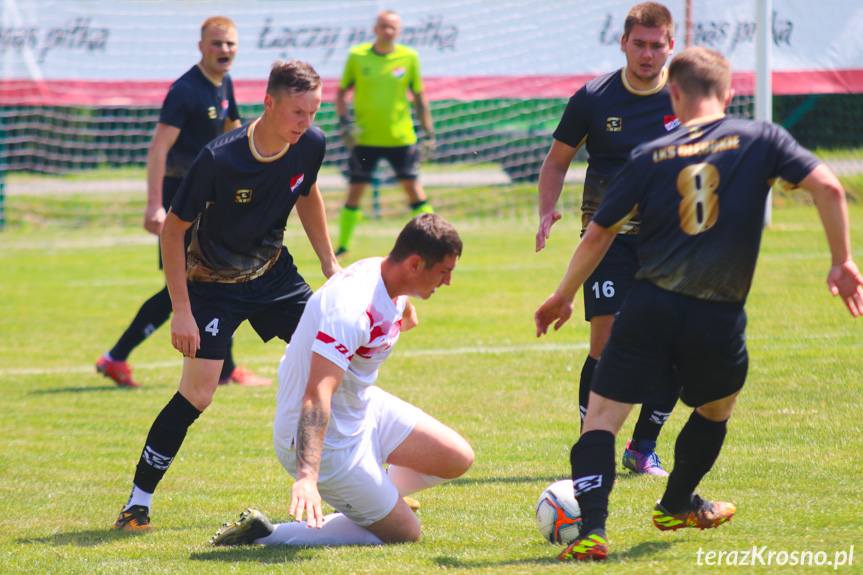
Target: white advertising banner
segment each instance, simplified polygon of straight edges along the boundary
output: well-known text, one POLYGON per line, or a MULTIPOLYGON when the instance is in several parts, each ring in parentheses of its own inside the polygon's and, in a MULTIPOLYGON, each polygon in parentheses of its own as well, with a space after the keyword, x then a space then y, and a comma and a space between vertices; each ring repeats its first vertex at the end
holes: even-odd
MULTIPOLYGON (((54 102, 151 105, 160 103, 167 86, 199 59, 200 23, 208 16, 222 14, 235 20, 241 42, 232 73, 240 101, 258 102, 271 64, 277 59, 294 58, 309 61, 325 80, 326 98, 340 76, 348 47, 371 39, 374 15, 383 8, 397 10, 404 20, 401 42, 419 51, 430 98, 566 97, 589 78, 624 65, 619 39, 630 2, 587 0, 395 0, 387 2, 351 0, 230 1, 78 0, 0 0, 0 103, 41 100, 54 102)), ((863 3, 859 0, 773 0, 771 31, 775 93, 863 92, 863 3)), ((691 37, 695 44, 716 48, 732 60, 738 90, 752 90, 752 75, 755 68, 755 0, 697 0, 692 2, 691 37)), ((686 43, 685 0, 666 1, 677 22, 676 45, 679 50, 686 43)))

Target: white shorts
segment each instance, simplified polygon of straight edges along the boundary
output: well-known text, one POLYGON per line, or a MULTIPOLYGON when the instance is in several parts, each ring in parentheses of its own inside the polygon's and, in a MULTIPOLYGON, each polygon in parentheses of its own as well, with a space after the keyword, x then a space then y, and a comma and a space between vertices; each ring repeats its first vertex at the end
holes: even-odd
MULTIPOLYGON (((399 499, 398 491, 384 471, 382 466, 390 455, 408 436, 424 413, 418 408, 373 385, 369 390, 369 402, 367 424, 354 445, 346 449, 324 449, 318 479, 318 490, 323 500, 348 517, 355 523, 364 527, 380 521, 390 513, 399 499)), ((288 473, 296 479, 296 449, 286 449, 276 444, 275 449, 277 457, 288 473)))

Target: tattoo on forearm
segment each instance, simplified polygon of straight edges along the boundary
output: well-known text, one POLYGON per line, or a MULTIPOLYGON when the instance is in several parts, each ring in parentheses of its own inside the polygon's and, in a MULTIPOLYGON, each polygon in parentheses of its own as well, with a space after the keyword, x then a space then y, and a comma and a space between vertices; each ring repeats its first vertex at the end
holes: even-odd
POLYGON ((320 463, 322 446, 328 424, 329 414, 319 405, 304 406, 301 411, 298 427, 297 440, 297 451, 298 471, 307 468, 318 470, 320 463))

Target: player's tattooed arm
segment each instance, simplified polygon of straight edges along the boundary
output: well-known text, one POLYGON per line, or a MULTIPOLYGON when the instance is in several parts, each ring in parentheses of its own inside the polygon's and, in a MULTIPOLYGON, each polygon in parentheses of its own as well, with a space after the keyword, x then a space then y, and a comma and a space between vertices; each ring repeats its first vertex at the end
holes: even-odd
POLYGON ((288 513, 299 522, 305 514, 308 526, 321 528, 323 523, 322 501, 317 485, 327 427, 330 419, 332 396, 340 384, 345 370, 319 354, 313 353, 306 389, 302 401, 296 437, 297 479, 291 489, 291 501, 288 513))
POLYGON ((300 413, 297 436, 297 446, 296 451, 298 476, 312 476, 316 478, 320 467, 322 447, 329 420, 329 410, 319 403, 305 402, 300 413))

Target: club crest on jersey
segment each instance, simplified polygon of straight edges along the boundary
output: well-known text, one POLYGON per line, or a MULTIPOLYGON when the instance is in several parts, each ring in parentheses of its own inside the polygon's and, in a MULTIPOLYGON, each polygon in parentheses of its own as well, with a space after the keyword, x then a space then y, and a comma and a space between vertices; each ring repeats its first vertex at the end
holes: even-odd
POLYGON ((210 119, 214 119, 218 118, 218 113, 215 107, 216 106, 210 106, 207 111, 208 116, 210 119))
POLYGON ((667 131, 671 131, 680 126, 681 124, 680 120, 674 115, 666 115, 664 118, 664 125, 667 131))
POLYGON ((236 191, 235 200, 236 203, 249 203, 252 198, 252 189, 242 189, 236 191))
POLYGON ((406 73, 406 69, 401 67, 400 67, 393 69, 392 73, 395 78, 401 78, 406 73))
POLYGON ((299 174, 291 179, 290 186, 291 192, 295 192, 299 186, 303 184, 304 178, 304 174, 299 174))
POLYGON ((606 127, 607 132, 618 132, 622 131, 622 118, 616 117, 608 117, 606 127))
POLYGON ((229 106, 229 101, 226 99, 221 102, 221 105, 223 110, 227 110, 229 106))

